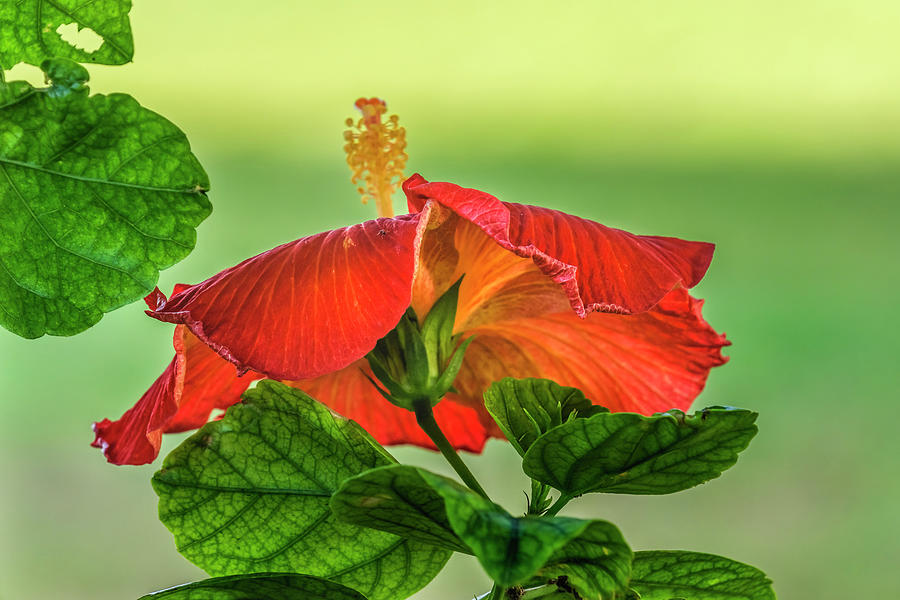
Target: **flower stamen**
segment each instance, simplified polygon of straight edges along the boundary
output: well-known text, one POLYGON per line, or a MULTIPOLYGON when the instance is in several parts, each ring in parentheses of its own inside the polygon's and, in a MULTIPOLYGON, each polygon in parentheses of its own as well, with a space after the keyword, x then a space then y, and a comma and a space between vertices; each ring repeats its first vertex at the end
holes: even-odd
POLYGON ((398 115, 391 115, 385 122, 382 117, 386 112, 386 102, 377 98, 359 98, 354 105, 363 115, 357 120, 348 117, 346 124, 349 129, 344 132, 345 145, 344 149, 347 154, 347 162, 352 172, 351 180, 355 185, 365 180, 365 186, 359 185, 356 190, 361 194, 364 205, 371 199, 375 200, 378 217, 393 217, 392 195, 403 179, 403 173, 408 157, 405 151, 406 145, 405 129, 399 125, 398 115))

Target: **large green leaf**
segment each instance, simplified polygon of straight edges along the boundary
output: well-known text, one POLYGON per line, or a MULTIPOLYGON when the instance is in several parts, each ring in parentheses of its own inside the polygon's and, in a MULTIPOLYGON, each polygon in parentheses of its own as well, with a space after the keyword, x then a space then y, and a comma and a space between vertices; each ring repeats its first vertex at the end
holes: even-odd
POLYGON ((131 0, 4 0, 0 5, 0 68, 10 68, 21 61, 39 66, 45 59, 60 57, 82 62, 91 62, 103 64, 123 64, 131 61, 134 52, 131 28, 128 14, 131 9, 131 0), (102 44, 92 51, 62 39, 67 27, 70 34, 87 28, 102 39, 102 44))
POLYGON ((561 517, 514 517, 495 504, 450 480, 423 470, 418 470, 419 476, 444 499, 446 514, 453 530, 466 545, 470 547, 489 576, 502 587, 523 584, 538 576, 548 579, 566 575, 574 588, 585 598, 597 598, 623 591, 628 579, 632 554, 617 528, 606 521, 591 521, 561 517))
POLYGON ((579 389, 561 386, 550 380, 530 378, 523 379, 505 378, 490 386, 484 393, 485 406, 504 434, 518 452, 523 455, 537 438, 551 429, 574 417, 586 417, 609 411, 604 407, 593 405, 579 389))
POLYGON ((75 334, 93 325, 107 312, 144 296, 154 288, 160 271, 184 258, 195 246, 196 227, 212 210, 205 193, 209 186, 207 175, 192 153, 185 135, 170 122, 123 94, 89 96, 84 68, 68 61, 56 60, 43 65, 54 84, 48 88, 34 88, 23 82, 0 83, 0 325, 24 337, 75 334))
POLYGON ((371 468, 395 462, 357 423, 343 419, 298 390, 267 380, 245 394, 243 402, 230 408, 223 419, 206 425, 169 455, 152 483, 160 498, 160 519, 174 533, 178 549, 184 556, 213 575, 265 572, 300 572, 331 579, 362 592, 372 600, 405 599, 432 579, 450 556, 450 551, 339 521, 328 506, 331 495, 344 480, 371 468))
POLYGON ((394 464, 376 468, 346 480, 332 497, 331 506, 336 516, 344 521, 396 534, 403 537, 461 552, 471 554, 472 552, 454 532, 448 520, 443 499, 423 478, 419 469, 405 465, 394 464))
POLYGON ((214 578, 178 586, 143 596, 140 600, 325 600, 366 600, 365 596, 356 591, 332 581, 307 575, 291 574, 264 574, 242 575, 214 578))
POLYGON ((770 581, 763 572, 751 566, 716 555, 683 551, 644 551, 635 553, 633 561, 631 587, 639 592, 642 600, 776 600, 770 581))
POLYGON ((631 413, 599 414, 589 418, 572 420, 539 437, 524 456, 523 467, 528 475, 561 491, 570 498, 590 492, 640 494, 662 494, 680 491, 717 477, 736 462, 738 453, 746 447, 757 431, 755 423, 757 413, 740 409, 713 407, 688 416, 678 410, 647 417, 631 413))

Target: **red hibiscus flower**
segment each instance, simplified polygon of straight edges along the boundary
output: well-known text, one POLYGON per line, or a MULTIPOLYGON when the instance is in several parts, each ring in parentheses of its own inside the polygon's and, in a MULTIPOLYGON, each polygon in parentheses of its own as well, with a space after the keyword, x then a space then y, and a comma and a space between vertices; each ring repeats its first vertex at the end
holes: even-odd
POLYGON ((422 319, 436 300, 462 276, 454 330, 465 339, 474 336, 454 384, 455 390, 434 408, 436 420, 454 447, 478 452, 488 437, 501 435, 483 408, 481 396, 488 384, 503 377, 542 377, 583 390, 588 398, 615 411, 651 413, 672 408, 687 409, 704 385, 710 368, 725 363, 721 348, 729 343, 702 319, 700 302, 686 292, 702 278, 711 260, 713 245, 665 237, 639 236, 553 210, 502 202, 486 193, 446 183, 430 183, 416 174, 403 184, 411 213, 393 218, 382 218, 293 241, 247 260, 199 284, 180 288, 168 299, 157 292, 148 297, 150 317, 177 324, 175 338, 176 358, 140 401, 119 420, 95 423, 96 445, 103 448, 108 461, 118 464, 150 463, 158 453, 162 433, 200 427, 213 409, 232 405, 253 379, 265 376, 292 384, 365 427, 380 443, 434 446, 417 425, 413 413, 385 402, 368 378, 373 376, 365 357, 411 307, 422 319))

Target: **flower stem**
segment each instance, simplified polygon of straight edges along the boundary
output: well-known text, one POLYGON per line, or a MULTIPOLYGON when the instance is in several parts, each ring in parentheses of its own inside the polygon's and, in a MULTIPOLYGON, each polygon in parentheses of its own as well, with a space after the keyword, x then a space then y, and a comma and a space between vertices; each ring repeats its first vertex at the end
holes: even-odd
POLYGON ((489 499, 487 494, 462 460, 441 430, 435 420, 430 400, 426 399, 421 399, 414 402, 414 407, 417 423, 435 444, 445 458, 468 487, 483 497, 489 499))
POLYGON ((502 588, 495 583, 493 586, 489 596, 488 595, 488 600, 503 600, 506 593, 506 588, 502 588))

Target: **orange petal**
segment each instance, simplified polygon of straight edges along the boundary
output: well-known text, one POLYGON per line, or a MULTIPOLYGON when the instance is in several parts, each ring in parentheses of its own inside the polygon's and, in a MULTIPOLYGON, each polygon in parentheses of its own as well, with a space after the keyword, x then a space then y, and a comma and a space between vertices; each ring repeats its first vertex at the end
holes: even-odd
POLYGON ((176 354, 167 368, 135 405, 114 422, 107 419, 93 424, 96 437, 92 445, 101 448, 108 461, 114 464, 144 464, 152 462, 159 452, 162 434, 196 429, 206 423, 213 409, 225 409, 238 401, 251 382, 262 376, 252 372, 238 378, 235 366, 226 361, 198 339, 184 325, 175 328, 174 343, 176 354))
POLYGON ((147 314, 160 320, 187 325, 196 336, 242 370, 252 369, 274 379, 307 379, 340 369, 369 353, 379 339, 391 330, 409 305, 419 239, 418 232, 419 215, 407 215, 391 219, 379 219, 297 240, 258 255, 172 296, 147 314))
POLYGON ((426 315, 436 300, 454 283, 462 277, 454 330, 462 331, 484 323, 534 316, 568 310, 569 302, 562 288, 539 269, 531 259, 521 257, 500 246, 478 227, 461 218, 445 207, 432 203, 429 207, 431 217, 421 245, 412 296, 412 307, 418 316, 426 315))
POLYGON ((703 277, 711 260, 714 245, 665 237, 636 235, 550 209, 502 202, 487 193, 446 183, 429 183, 417 174, 403 183, 411 211, 422 210, 431 202, 439 203, 479 228, 502 248, 518 256, 531 259, 541 272, 561 286, 573 310, 580 316, 593 311, 628 313, 639 313, 650 309, 677 285, 692 287, 703 277))
POLYGON ((215 409, 225 409, 237 402, 252 381, 263 378, 259 373, 249 372, 239 377, 234 366, 223 359, 194 335, 185 326, 176 326, 175 348, 177 354, 182 354, 187 358, 184 371, 178 373, 181 385, 181 392, 177 411, 165 425, 164 433, 173 433, 192 430, 200 427, 208 421, 211 413, 215 409))
POLYGON ((454 241, 459 257, 451 282, 463 277, 459 293, 458 307, 454 330, 458 332, 473 329, 478 325, 568 311, 569 303, 565 293, 558 283, 545 275, 531 259, 521 257, 500 246, 478 227, 458 218, 459 223, 454 231, 454 241))
POLYGON ((704 386, 710 369, 728 361, 721 354, 721 348, 729 344, 724 335, 717 334, 701 317, 702 302, 693 298, 682 288, 675 288, 651 310, 637 315, 594 313, 582 320, 571 312, 485 325, 470 331, 476 337, 467 351, 464 365, 455 384, 463 395, 475 396, 492 382, 505 377, 538 377, 551 379, 562 385, 579 388, 595 403, 616 411, 625 411, 649 414, 675 408, 687 410, 704 386))

